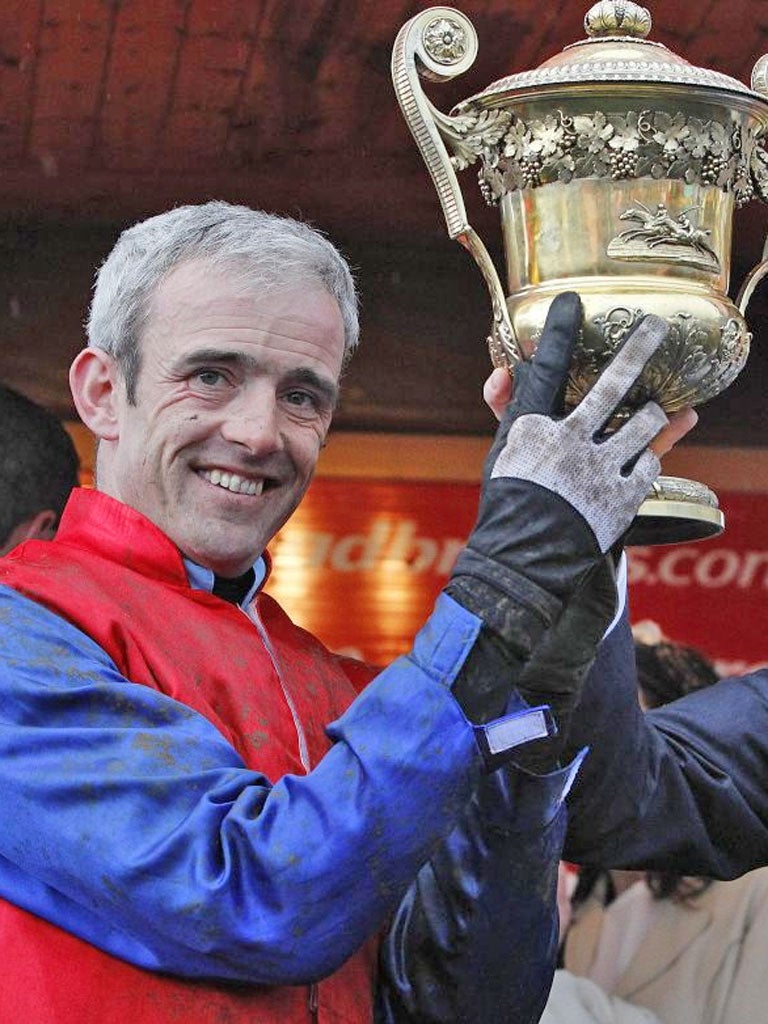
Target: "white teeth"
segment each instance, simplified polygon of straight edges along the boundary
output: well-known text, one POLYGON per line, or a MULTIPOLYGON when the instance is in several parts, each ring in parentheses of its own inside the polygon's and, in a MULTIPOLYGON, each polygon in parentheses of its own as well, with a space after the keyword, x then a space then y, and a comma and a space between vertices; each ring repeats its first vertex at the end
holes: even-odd
POLYGON ((211 483, 228 490, 233 493, 251 496, 256 496, 262 493, 264 485, 263 479, 256 481, 241 477, 237 474, 224 472, 217 469, 202 471, 201 475, 211 483))

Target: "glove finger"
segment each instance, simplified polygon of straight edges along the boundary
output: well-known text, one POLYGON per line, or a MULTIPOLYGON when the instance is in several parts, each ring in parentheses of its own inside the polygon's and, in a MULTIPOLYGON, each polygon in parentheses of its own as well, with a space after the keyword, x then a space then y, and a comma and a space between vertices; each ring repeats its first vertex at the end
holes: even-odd
POLYGON ((550 684, 551 672, 557 670, 571 671, 581 665, 584 660, 591 661, 595 655, 595 649, 615 615, 617 596, 614 578, 598 564, 571 599, 555 625, 550 628, 539 643, 521 676, 520 685, 530 687, 533 679, 538 672, 541 688, 550 684))
POLYGON ((636 458, 668 423, 668 417, 656 402, 649 402, 640 409, 614 434, 601 443, 612 450, 615 461, 622 467, 636 458))
POLYGON ((639 497, 638 506, 644 499, 646 493, 660 473, 661 463, 655 454, 649 450, 645 450, 637 459, 627 476, 627 483, 639 497))
POLYGON ((549 308, 542 336, 532 359, 518 363, 514 371, 513 397, 502 414, 493 444, 486 460, 483 475, 486 480, 492 476, 498 457, 505 447, 510 426, 520 415, 531 413, 540 413, 547 415, 562 411, 562 401, 576 339, 581 325, 582 311, 581 301, 577 293, 567 292, 555 297, 549 308))
POLYGON ((627 393, 640 376, 647 362, 669 335, 666 321, 654 315, 646 315, 630 333, 617 353, 571 416, 575 420, 582 421, 593 433, 598 431, 610 418, 627 393))
POLYGON ((565 292, 555 297, 549 308, 542 335, 532 359, 519 364, 515 371, 514 410, 516 416, 528 413, 539 413, 547 415, 562 411, 562 396, 572 359, 573 350, 582 322, 582 307, 580 297, 575 292, 565 292))
POLYGON ((613 488, 615 506, 610 515, 594 516, 589 522, 601 551, 606 553, 622 540, 643 503, 649 495, 650 486, 659 476, 661 464, 653 452, 647 450, 638 457, 631 470, 625 477, 620 477, 620 483, 613 488))

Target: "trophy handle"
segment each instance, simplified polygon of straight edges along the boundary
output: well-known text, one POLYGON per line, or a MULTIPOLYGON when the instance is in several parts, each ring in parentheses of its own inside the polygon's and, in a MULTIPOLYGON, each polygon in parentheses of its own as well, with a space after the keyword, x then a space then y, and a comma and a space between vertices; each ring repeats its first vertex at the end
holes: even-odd
MULTIPOLYGON (((762 200, 768 202, 768 158, 764 146, 766 130, 764 125, 755 141, 755 146, 750 159, 750 172, 755 191, 762 200)), ((735 301, 738 309, 744 315, 756 287, 768 274, 768 237, 763 247, 762 260, 749 272, 742 285, 735 301)), ((753 68, 751 76, 751 88, 765 99, 768 99, 768 53, 759 58, 753 68)))
MULTIPOLYGON (((449 7, 434 7, 424 11, 406 23, 397 36, 392 53, 392 74, 394 87, 403 115, 420 151, 437 191, 450 237, 464 246, 474 258, 489 291, 493 313, 491 332, 487 340, 493 365, 510 368, 524 357, 515 335, 503 288, 493 261, 481 239, 468 222, 462 192, 453 168, 463 169, 478 156, 468 137, 472 117, 452 117, 437 110, 426 97, 419 82, 419 75, 434 81, 448 81, 471 67, 477 54, 477 37, 473 26, 463 14, 449 7), (450 157, 446 145, 450 145, 455 155, 450 157)), ((500 111, 499 117, 509 116, 500 111)))
POLYGON ((748 274, 743 283, 736 298, 735 303, 742 315, 744 315, 756 287, 768 274, 768 239, 766 239, 761 260, 748 274))

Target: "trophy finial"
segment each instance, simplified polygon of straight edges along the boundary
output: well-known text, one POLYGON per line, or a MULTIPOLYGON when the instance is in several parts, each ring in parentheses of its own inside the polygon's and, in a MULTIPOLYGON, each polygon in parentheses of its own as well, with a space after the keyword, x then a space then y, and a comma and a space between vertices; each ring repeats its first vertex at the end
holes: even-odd
POLYGON ((587 34, 592 38, 624 36, 643 39, 649 34, 652 22, 649 11, 630 0, 600 0, 585 15, 584 24, 587 34))

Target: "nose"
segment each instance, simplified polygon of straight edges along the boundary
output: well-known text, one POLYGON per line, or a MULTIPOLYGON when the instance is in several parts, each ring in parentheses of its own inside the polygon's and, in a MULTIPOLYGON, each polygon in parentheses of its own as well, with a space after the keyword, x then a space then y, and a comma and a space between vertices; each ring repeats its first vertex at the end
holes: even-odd
POLYGON ((280 429, 278 405, 274 395, 261 393, 257 396, 252 395, 229 404, 221 425, 221 435, 227 442, 242 446, 247 449, 250 454, 262 457, 273 454, 283 448, 283 441, 280 429))

